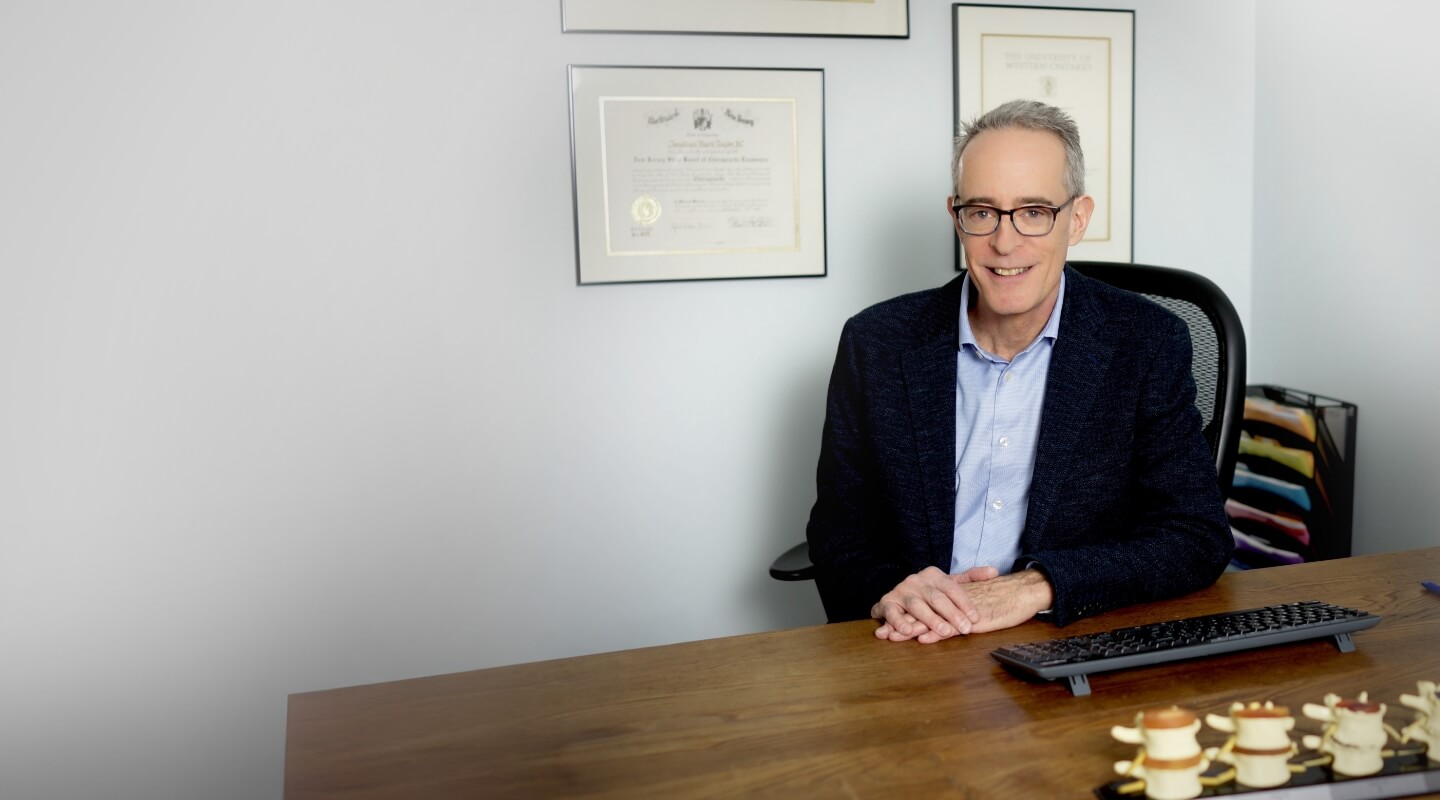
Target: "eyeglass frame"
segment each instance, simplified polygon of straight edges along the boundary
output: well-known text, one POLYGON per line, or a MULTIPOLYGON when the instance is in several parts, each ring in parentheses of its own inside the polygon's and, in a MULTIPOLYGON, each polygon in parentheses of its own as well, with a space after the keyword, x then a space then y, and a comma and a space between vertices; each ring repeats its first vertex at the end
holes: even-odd
POLYGON ((951 204, 951 210, 955 225, 960 232, 970 236, 991 236, 999 230, 1003 217, 1009 216, 1014 230, 1019 235, 1031 238, 1040 238, 1052 234, 1060 212, 1081 196, 1077 194, 1072 196, 1059 206, 1051 206, 1043 204, 1027 204, 1007 210, 981 203, 951 204), (985 233, 973 233, 964 229, 960 214, 961 210, 968 208, 985 208, 997 213, 995 227, 985 233), (1051 212, 1051 225, 1044 233, 1026 233, 1020 230, 1015 221, 1014 213, 1035 208, 1045 209, 1051 212))

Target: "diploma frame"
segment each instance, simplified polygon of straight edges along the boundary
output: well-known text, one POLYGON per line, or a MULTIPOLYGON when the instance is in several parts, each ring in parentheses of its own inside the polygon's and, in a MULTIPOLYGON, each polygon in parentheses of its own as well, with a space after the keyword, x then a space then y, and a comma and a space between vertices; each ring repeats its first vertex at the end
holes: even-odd
MULTIPOLYGON (((1005 6, 957 3, 953 5, 955 127, 1015 98, 1033 99, 1066 109, 1079 125, 1086 162, 1086 192, 1095 198, 1096 210, 1084 240, 1068 250, 1071 259, 1128 262, 1133 260, 1134 16, 1133 10, 1111 10, 1005 6)), ((955 262, 957 271, 963 268, 963 250, 957 237, 955 262)))
POLYGON ((568 32, 672 33, 909 38, 909 0, 562 0, 562 31, 568 32))
POLYGON ((571 109, 571 145, 577 285, 777 277, 824 277, 826 270, 823 69, 786 69, 570 65, 569 70, 571 109))

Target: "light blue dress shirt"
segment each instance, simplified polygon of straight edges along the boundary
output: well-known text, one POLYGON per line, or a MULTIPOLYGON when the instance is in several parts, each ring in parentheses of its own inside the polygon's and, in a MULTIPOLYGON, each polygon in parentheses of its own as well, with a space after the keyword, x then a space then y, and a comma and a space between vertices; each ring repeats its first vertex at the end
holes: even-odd
POLYGON ((968 274, 962 286, 957 357, 955 505, 954 541, 950 569, 951 574, 984 565, 995 566, 1002 574, 1009 573, 1020 553, 1020 538, 1025 522, 1049 364, 1059 325, 1066 281, 1062 272, 1058 298, 1047 323, 1035 340, 1008 362, 979 347, 968 320, 971 284, 968 274))

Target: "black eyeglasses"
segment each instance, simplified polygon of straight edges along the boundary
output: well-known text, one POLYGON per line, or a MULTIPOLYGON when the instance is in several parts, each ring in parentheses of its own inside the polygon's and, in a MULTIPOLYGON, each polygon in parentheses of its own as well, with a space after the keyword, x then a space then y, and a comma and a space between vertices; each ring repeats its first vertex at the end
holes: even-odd
POLYGON ((975 204, 954 204, 952 208, 961 231, 969 235, 984 236, 992 234, 998 229, 1002 217, 1009 216, 1016 231, 1021 235, 1029 237, 1047 236, 1053 229, 1059 212, 1071 204, 1079 195, 1073 195, 1060 206, 1027 205, 1008 210, 1000 209, 992 206, 975 204))

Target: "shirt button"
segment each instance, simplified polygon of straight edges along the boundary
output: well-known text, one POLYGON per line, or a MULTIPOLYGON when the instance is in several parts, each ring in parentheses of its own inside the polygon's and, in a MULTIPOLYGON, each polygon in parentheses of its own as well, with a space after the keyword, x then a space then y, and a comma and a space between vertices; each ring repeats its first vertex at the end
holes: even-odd
POLYGON ((1007 383, 1014 380, 1014 374, 1011 372, 1007 372, 1005 376, 1005 380, 1007 383))
POLYGON ((1003 502, 998 499, 992 502, 992 508, 997 511, 1001 510, 1003 507, 1003 502))
POLYGON ((999 440, 999 445, 1002 447, 1008 447, 1008 437, 1001 437, 999 440))

